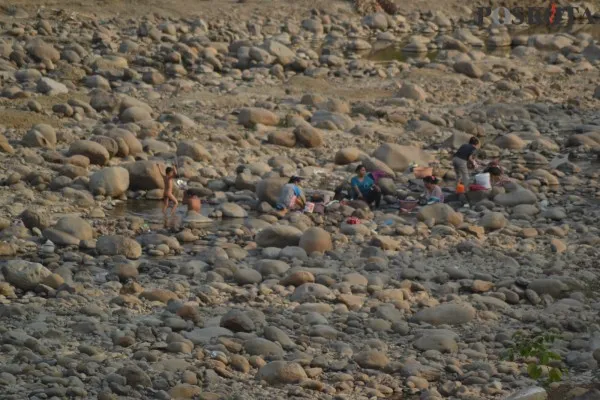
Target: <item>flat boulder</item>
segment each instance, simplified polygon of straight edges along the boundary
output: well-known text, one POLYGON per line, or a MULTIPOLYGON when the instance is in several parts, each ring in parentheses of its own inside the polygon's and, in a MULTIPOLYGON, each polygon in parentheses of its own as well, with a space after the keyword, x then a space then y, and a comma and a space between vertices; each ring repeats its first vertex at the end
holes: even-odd
POLYGON ((445 334, 437 333, 435 334, 425 335, 417 339, 413 344, 416 349, 423 351, 434 350, 443 353, 456 353, 458 350, 458 345, 454 337, 445 334))
POLYGON ((137 259, 141 257, 142 253, 141 245, 135 239, 120 235, 107 235, 99 237, 96 243, 96 250, 100 255, 111 256, 123 256, 129 259, 137 259))
POLYGON ((43 94, 50 96, 58 95, 63 94, 67 94, 69 91, 66 85, 47 77, 43 77, 37 81, 37 91, 43 94))
POLYGON ((91 225, 85 220, 77 216, 65 216, 58 220, 54 226, 43 231, 44 237, 58 245, 78 245, 82 241, 94 239, 94 231, 91 225))
POLYGON ((352 129, 355 125, 354 121, 347 115, 339 113, 329 111, 325 110, 318 110, 312 115, 311 120, 311 124, 317 128, 333 130, 340 130, 344 131, 352 129))
POLYGON ((339 150, 334 156, 334 160, 335 164, 340 165, 345 165, 353 163, 359 160, 361 154, 361 150, 355 147, 348 147, 339 150))
POLYGON ((223 215, 223 217, 230 218, 244 218, 248 216, 248 213, 242 207, 235 203, 227 202, 229 203, 223 203, 219 208, 223 215))
POLYGON ((354 361, 362 368, 377 370, 381 370, 385 368, 389 365, 390 361, 387 355, 381 351, 376 350, 372 349, 368 349, 357 353, 354 357, 354 361))
POLYGON ((387 164, 393 171, 399 172, 403 172, 407 170, 412 162, 414 162, 420 165, 427 165, 432 159, 432 157, 424 151, 415 147, 399 145, 394 143, 385 143, 378 147, 371 156, 387 164))
POLYGON ((146 109, 142 107, 134 106, 126 109, 122 112, 120 116, 120 120, 125 123, 130 123, 130 122, 134 123, 142 121, 152 120, 151 113, 146 109))
POLYGON ((205 161, 211 161, 212 157, 210 154, 200 143, 192 141, 183 141, 178 143, 176 153, 178 157, 189 157, 193 160, 198 162, 205 161))
POLYGON ((481 68, 476 65, 471 61, 459 61, 454 64, 453 68, 454 68, 455 72, 465 75, 471 78, 478 79, 482 77, 484 73, 481 68))
POLYGON ((396 97, 409 99, 417 101, 421 101, 426 100, 428 96, 425 90, 418 85, 411 83, 403 83, 399 90, 396 94, 396 97))
POLYGON ((270 132, 267 138, 268 143, 273 145, 285 147, 292 148, 296 146, 297 142, 296 136, 293 131, 287 130, 279 130, 274 132, 270 132))
POLYGON ((24 260, 14 259, 12 260, 8 260, 2 268, 2 271, 5 281, 19 289, 27 291, 35 289, 44 279, 52 274, 52 272, 42 265, 38 263, 29 262, 24 260))
POLYGON ((446 204, 438 203, 423 207, 418 211, 417 218, 421 221, 428 221, 433 220, 435 225, 441 225, 439 224, 458 226, 463 222, 463 216, 460 212, 454 211, 454 209, 446 204))
POLYGON ((542 278, 533 280, 529 283, 528 288, 534 291, 539 295, 543 295, 547 294, 555 298, 560 298, 564 296, 569 290, 569 286, 565 283, 557 279, 542 278))
POLYGON ((296 384, 308 379, 306 372, 299 363, 285 361, 273 361, 260 368, 257 375, 257 380, 264 381, 272 385, 296 384))
POLYGON ((526 204, 532 205, 537 203, 537 196, 531 191, 515 184, 514 186, 508 187, 509 191, 505 193, 500 193, 493 198, 494 202, 505 207, 513 207, 526 204))
POLYGON ((269 126, 276 126, 280 120, 278 116, 274 113, 266 109, 262 108, 252 107, 241 109, 238 116, 238 123, 246 127, 252 127, 258 124, 269 126))
POLYGON ((498 136, 494 142, 495 145, 502 149, 517 150, 521 150, 526 147, 527 143, 519 136, 515 134, 507 134, 509 135, 498 136))
POLYGON ((476 311, 470 304, 464 303, 446 303, 419 311, 414 317, 416 321, 428 323, 432 325, 460 325, 468 323, 474 319, 476 315, 476 311))
POLYGON ((60 52, 50 43, 45 42, 39 38, 35 38, 28 43, 25 47, 29 55, 30 55, 38 61, 42 62, 45 61, 50 61, 54 63, 60 60, 60 52))
POLYGON ((264 49, 276 59, 279 64, 286 66, 294 62, 296 58, 295 52, 279 41, 270 39, 265 41, 262 46, 263 50, 264 49))
POLYGON ((304 283, 296 288, 290 298, 291 301, 302 303, 311 302, 317 300, 332 300, 336 297, 329 288, 321 284, 315 283, 304 283))

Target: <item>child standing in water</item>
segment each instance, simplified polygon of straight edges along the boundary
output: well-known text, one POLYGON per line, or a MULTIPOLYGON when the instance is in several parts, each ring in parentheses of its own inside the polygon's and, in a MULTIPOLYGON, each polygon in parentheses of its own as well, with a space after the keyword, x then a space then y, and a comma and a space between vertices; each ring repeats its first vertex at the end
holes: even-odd
POLYGON ((164 184, 163 207, 161 208, 166 217, 170 201, 172 203, 173 207, 171 212, 171 216, 175 214, 178 205, 178 201, 173 194, 173 182, 177 175, 177 171, 175 166, 171 167, 167 167, 164 176, 163 174, 164 184))
POLYGON ((188 209, 188 213, 192 212, 199 213, 201 212, 201 201, 197 194, 192 190, 188 189, 186 192, 185 196, 184 203, 187 204, 188 209))

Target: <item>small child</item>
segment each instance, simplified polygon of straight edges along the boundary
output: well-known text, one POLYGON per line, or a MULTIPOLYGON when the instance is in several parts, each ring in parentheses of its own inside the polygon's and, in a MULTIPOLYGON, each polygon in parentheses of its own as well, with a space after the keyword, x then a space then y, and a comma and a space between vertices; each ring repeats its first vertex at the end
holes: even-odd
MULTIPOLYGON (((170 202, 173 206, 171 213, 173 216, 177 210, 178 202, 177 198, 173 195, 173 182, 177 175, 177 171, 175 166, 171 167, 167 167, 164 176, 163 174, 164 184, 163 205, 162 210, 166 217, 167 216, 167 212, 170 202)), ((157 168, 161 171, 157 164, 157 168)))
POLYGON ((193 212, 200 213, 201 211, 201 201, 197 194, 192 190, 188 189, 185 194, 185 203, 187 204, 188 212, 193 212))
POLYGON ((438 184, 440 180, 434 176, 428 176, 423 179, 425 190, 423 197, 426 204, 440 203, 444 203, 444 195, 441 188, 438 184))

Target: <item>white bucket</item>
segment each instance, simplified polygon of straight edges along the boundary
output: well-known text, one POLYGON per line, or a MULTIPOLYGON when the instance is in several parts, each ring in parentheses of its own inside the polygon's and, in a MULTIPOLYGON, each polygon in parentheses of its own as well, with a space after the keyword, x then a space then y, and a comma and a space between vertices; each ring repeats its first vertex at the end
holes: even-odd
POLYGON ((304 211, 306 213, 313 213, 315 207, 315 203, 310 202, 306 202, 305 208, 304 211))
POLYGON ((491 184, 491 180, 490 173, 483 173, 475 175, 475 184, 478 185, 485 187, 486 189, 490 189, 492 188, 491 184))

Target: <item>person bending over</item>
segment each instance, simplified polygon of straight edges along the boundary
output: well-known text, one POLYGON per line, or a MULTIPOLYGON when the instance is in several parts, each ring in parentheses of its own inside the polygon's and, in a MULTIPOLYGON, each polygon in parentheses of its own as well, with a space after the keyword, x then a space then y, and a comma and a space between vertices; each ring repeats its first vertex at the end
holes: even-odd
POLYGON ((304 193, 300 187, 299 184, 303 179, 297 176, 292 176, 287 183, 282 187, 280 195, 276 205, 276 208, 280 214, 284 214, 291 210, 303 210, 306 204, 306 199, 304 193))
POLYGON ((492 186, 497 187, 501 186, 503 187, 509 183, 513 181, 504 174, 501 168, 497 166, 492 166, 487 168, 485 172, 489 172, 492 186))
POLYGON ((455 172, 457 181, 463 184, 466 189, 470 183, 469 166, 472 165, 473 167, 476 165, 475 154, 480 145, 480 141, 475 137, 471 137, 468 143, 461 146, 454 155, 453 160, 453 165, 455 172))

